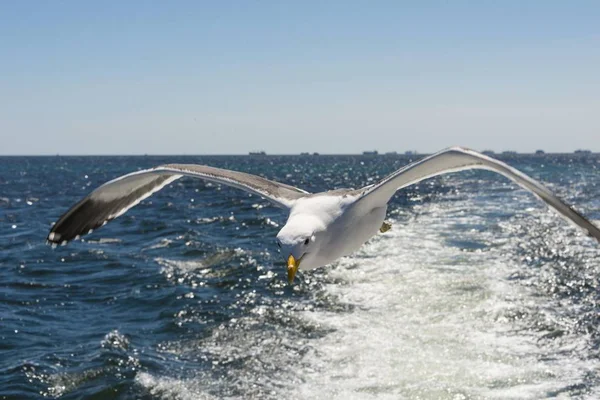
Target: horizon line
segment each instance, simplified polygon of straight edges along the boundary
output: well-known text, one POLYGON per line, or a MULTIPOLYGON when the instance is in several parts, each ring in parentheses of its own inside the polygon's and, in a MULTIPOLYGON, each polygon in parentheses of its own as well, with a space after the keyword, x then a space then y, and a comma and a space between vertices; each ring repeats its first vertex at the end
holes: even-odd
MULTIPOLYGON (((331 156, 365 156, 369 157, 380 156, 425 156, 437 153, 438 152, 422 152, 414 151, 410 153, 403 152, 365 153, 329 153, 307 152, 307 154, 297 153, 270 153, 260 154, 238 153, 228 154, 224 153, 220 154, 216 153, 206 154, 170 153, 163 154, 155 153, 117 154, 79 154, 75 153, 59 154, 0 154, 0 157, 160 157, 181 156, 188 157, 192 156, 197 157, 257 157, 255 158, 278 156, 303 156, 308 157, 331 156)), ((600 152, 582 149, 569 152, 542 152, 544 153, 530 152, 504 151, 498 152, 487 150, 482 151, 474 150, 487 155, 579 155, 600 155, 600 152)))

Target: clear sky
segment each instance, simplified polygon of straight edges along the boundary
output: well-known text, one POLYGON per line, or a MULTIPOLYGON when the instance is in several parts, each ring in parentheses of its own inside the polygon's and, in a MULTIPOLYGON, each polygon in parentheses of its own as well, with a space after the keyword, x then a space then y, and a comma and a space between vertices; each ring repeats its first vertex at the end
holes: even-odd
POLYGON ((272 153, 320 152, 325 153, 356 153, 364 150, 432 152, 455 143, 481 150, 566 151, 585 148, 600 152, 600 1, 361 1, 263 1, 259 2, 179 1, 23 1, 0 1, 0 154, 237 154, 259 149, 272 153))

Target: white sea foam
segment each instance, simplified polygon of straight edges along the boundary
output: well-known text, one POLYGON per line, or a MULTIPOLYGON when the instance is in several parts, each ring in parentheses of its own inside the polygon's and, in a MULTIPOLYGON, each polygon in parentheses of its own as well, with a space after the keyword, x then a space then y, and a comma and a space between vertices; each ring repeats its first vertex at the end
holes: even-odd
POLYGON ((203 392, 202 386, 199 382, 192 380, 179 379, 167 377, 157 377, 148 373, 141 372, 136 375, 136 383, 143 387, 151 395, 156 398, 161 398, 177 400, 212 400, 217 398, 203 392))
MULTIPOLYGON (((598 362, 577 356, 585 352, 588 345, 586 337, 565 331, 560 341, 544 340, 550 325, 560 325, 560 321, 550 321, 557 316, 549 311, 552 300, 524 284, 507 279, 515 272, 528 267, 509 255, 513 240, 492 229, 482 234, 476 230, 456 229, 456 225, 485 224, 485 219, 462 212, 459 202, 453 202, 451 208, 445 209, 443 205, 424 205, 417 218, 403 224, 395 220, 391 231, 374 239, 360 251, 326 270, 328 284, 314 296, 326 296, 342 307, 297 307, 279 303, 281 310, 271 310, 278 305, 258 305, 248 315, 216 330, 207 338, 172 345, 168 352, 178 355, 202 351, 222 373, 222 381, 210 381, 206 373, 200 372, 196 378, 157 377, 146 373, 138 373, 136 382, 157 398, 208 398, 207 393, 231 393, 231 386, 244 397, 310 399, 533 399, 545 397, 568 398, 568 388, 581 384, 585 374, 599 368, 598 362), (295 326, 318 327, 324 334, 310 336, 294 335, 295 326), (449 244, 449 240, 477 241, 482 244, 466 250, 449 244), (263 329, 266 313, 271 313, 269 329, 263 329), (230 369, 222 366, 223 362, 243 365, 230 369)), ((317 279, 308 272, 304 279, 317 279)), ((546 210, 529 210, 542 213, 546 210)))
MULTIPOLYGON (((451 232, 443 210, 431 205, 426 215, 404 226, 398 226, 383 237, 372 241, 354 256, 343 260, 329 273, 343 282, 329 285, 326 290, 338 296, 339 301, 357 306, 352 313, 305 312, 305 317, 332 329, 333 333, 326 335, 311 344, 319 351, 308 354, 307 363, 317 368, 297 370, 304 382, 293 390, 301 398, 363 399, 368 398, 452 399, 491 398, 537 399, 579 383, 586 372, 598 366, 596 361, 577 360, 565 346, 551 347, 539 342, 543 332, 523 328, 520 317, 542 312, 548 299, 536 295, 524 286, 506 279, 514 269, 526 267, 502 257, 503 251, 466 251, 445 245, 445 235, 451 232)), ((573 336, 571 345, 585 347, 584 338, 573 336)))

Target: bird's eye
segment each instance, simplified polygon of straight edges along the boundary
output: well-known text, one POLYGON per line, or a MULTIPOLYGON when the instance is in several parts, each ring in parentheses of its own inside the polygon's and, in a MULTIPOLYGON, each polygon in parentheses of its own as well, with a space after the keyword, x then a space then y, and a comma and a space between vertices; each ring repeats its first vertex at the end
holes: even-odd
POLYGON ((310 241, 310 238, 306 238, 304 242, 304 245, 308 245, 310 241))
POLYGON ((277 245, 280 249, 281 247, 281 242, 277 241, 277 245))

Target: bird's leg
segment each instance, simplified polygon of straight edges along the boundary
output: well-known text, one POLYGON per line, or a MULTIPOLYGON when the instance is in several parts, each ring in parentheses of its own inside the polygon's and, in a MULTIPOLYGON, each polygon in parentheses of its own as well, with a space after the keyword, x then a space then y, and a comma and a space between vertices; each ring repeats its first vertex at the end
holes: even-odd
POLYGON ((391 223, 384 221, 382 225, 379 230, 382 233, 384 233, 391 229, 392 227, 391 223))

